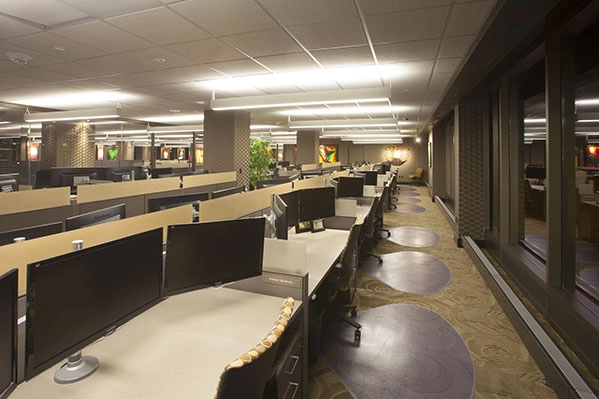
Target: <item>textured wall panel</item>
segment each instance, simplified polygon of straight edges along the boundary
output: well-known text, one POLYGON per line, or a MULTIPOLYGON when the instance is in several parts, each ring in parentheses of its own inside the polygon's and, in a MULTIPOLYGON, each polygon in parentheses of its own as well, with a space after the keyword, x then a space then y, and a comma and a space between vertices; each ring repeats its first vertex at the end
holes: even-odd
POLYGON ((445 125, 440 125, 442 126, 435 127, 432 134, 433 138, 433 145, 434 153, 432 154, 433 160, 433 174, 432 178, 433 186, 433 195, 441 198, 445 196, 446 192, 445 163, 445 125))
POLYGON ((318 163, 319 139, 319 132, 315 130, 306 130, 304 131, 297 131, 297 154, 299 164, 313 164, 318 163))
POLYGON ((204 122, 204 165, 211 173, 237 171, 237 184, 249 187, 250 142, 250 113, 245 111, 220 111, 206 110, 204 113, 205 117, 204 122))
POLYGON ((484 186, 485 178, 484 135, 488 134, 487 121, 488 104, 484 101, 472 101, 461 103, 456 109, 455 117, 458 122, 456 132, 456 160, 457 164, 456 189, 456 216, 458 224, 458 232, 460 237, 467 235, 480 240, 484 239, 485 215, 485 203, 484 186))
POLYGON ((48 169, 52 167, 93 167, 95 162, 95 149, 94 140, 92 136, 95 132, 95 128, 85 123, 73 124, 49 123, 42 123, 42 169, 48 169))

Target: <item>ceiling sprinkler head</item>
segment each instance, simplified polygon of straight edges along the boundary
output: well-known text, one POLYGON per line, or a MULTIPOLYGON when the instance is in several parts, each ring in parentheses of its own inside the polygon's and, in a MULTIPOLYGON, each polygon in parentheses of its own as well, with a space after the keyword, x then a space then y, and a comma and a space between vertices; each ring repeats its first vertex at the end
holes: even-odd
POLYGON ((6 55, 13 63, 20 65, 25 65, 30 61, 32 60, 32 57, 26 54, 13 52, 7 52, 6 55))

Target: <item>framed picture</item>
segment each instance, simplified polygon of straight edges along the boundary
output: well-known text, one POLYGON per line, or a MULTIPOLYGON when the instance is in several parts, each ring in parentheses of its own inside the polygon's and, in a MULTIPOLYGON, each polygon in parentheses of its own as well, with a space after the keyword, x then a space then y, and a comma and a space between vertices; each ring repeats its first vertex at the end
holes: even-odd
POLYGON ((312 223, 309 221, 305 222, 298 222, 298 223, 295 227, 295 229, 296 233, 300 233, 304 232, 309 231, 312 229, 312 223))
POLYGON ((312 227, 311 231, 314 233, 315 232, 323 231, 325 230, 324 221, 323 219, 317 219, 312 221, 312 227))

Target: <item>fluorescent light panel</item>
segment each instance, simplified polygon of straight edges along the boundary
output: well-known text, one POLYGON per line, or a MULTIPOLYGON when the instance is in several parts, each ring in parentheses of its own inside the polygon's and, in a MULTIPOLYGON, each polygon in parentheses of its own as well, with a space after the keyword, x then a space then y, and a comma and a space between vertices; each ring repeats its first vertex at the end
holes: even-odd
POLYGON ((329 108, 325 107, 321 108, 299 109, 291 109, 278 112, 280 114, 292 116, 325 115, 335 115, 339 114, 346 115, 382 114, 405 112, 410 107, 402 106, 394 106, 384 105, 382 106, 361 106, 335 107, 329 108))
POLYGON ((247 109, 265 108, 322 104, 332 104, 362 102, 369 102, 388 101, 391 97, 391 89, 387 87, 382 88, 376 88, 345 90, 318 91, 299 93, 288 93, 258 96, 252 96, 217 99, 210 101, 210 108, 214 110, 224 110, 247 109))
POLYGON ((24 115, 24 122, 72 121, 77 121, 93 119, 97 119, 116 118, 120 117, 120 109, 116 107, 110 107, 106 108, 100 108, 79 110, 67 111, 43 112, 24 115))
POLYGON ((319 128, 355 127, 372 127, 376 126, 385 127, 397 126, 397 121, 393 118, 379 118, 375 119, 357 119, 345 120, 347 119, 339 120, 323 120, 301 121, 290 122, 289 127, 294 129, 319 128))
POLYGON ((148 133, 155 133, 176 132, 180 133, 185 132, 203 132, 204 128, 203 125, 189 125, 183 126, 170 126, 148 127, 148 133))

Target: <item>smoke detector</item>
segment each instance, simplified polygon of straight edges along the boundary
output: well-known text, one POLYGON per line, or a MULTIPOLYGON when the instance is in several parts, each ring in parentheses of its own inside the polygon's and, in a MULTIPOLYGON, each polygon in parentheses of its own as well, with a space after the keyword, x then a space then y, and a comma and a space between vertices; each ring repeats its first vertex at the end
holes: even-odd
POLYGON ((32 60, 32 57, 26 54, 14 52, 7 52, 6 55, 13 63, 20 65, 25 65, 30 61, 32 60))

